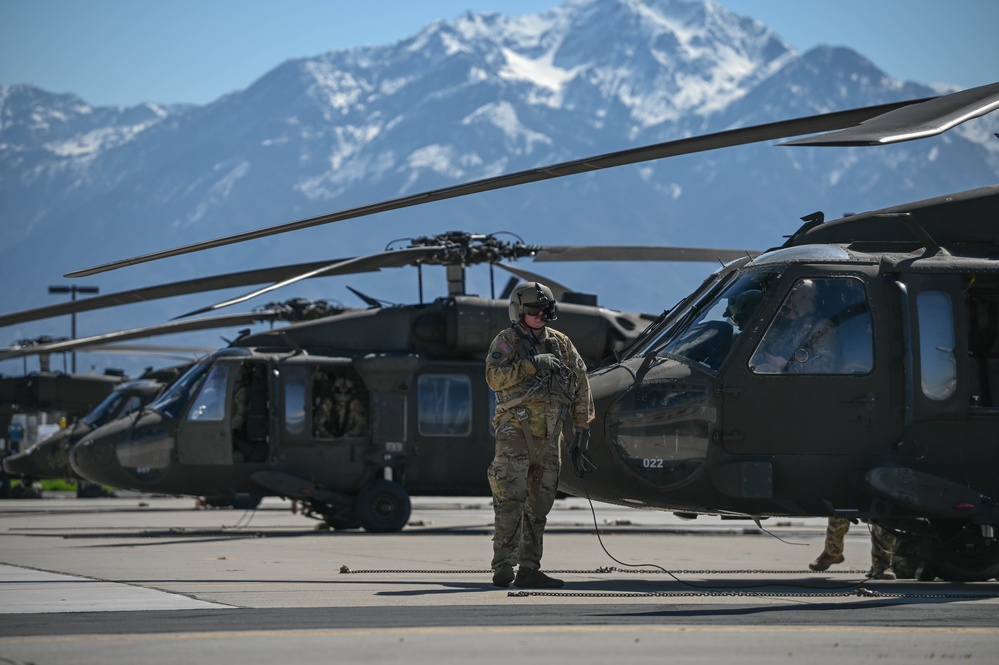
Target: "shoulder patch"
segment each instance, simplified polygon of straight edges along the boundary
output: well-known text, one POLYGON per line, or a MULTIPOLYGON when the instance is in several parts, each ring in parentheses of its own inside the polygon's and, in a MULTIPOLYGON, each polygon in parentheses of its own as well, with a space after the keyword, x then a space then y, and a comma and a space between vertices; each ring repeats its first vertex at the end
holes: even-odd
MULTIPOLYGON (((504 353, 509 354, 513 352, 512 348, 509 344, 505 342, 501 342, 498 346, 504 353)), ((499 357, 498 353, 493 356, 495 357, 499 357)))
POLYGON ((494 351, 490 356, 494 359, 499 359, 503 356, 502 355, 499 351, 494 351))

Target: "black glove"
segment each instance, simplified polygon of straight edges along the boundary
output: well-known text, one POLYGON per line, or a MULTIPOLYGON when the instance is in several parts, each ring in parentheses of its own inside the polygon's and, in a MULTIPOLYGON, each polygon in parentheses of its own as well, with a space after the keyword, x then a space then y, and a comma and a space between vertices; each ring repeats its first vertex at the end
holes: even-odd
POLYGON ((570 453, 575 475, 579 478, 583 478, 586 474, 591 473, 597 469, 596 465, 590 459, 587 451, 590 434, 589 430, 584 428, 577 428, 575 431, 575 438, 570 453))
POLYGON ((559 357, 551 353, 545 353, 543 354, 539 354, 533 358, 533 363, 537 371, 560 371, 564 365, 559 357))

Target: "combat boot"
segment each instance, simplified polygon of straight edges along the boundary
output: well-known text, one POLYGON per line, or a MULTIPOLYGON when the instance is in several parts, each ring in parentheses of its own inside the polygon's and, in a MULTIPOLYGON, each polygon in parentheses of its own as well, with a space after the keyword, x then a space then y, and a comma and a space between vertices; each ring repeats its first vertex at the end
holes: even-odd
POLYGON ((492 579, 492 584, 497 587, 504 588, 508 587, 514 580, 514 576, 515 576, 513 568, 509 566, 502 566, 494 571, 492 579))
POLYGON ((845 559, 842 554, 834 555, 823 551, 817 558, 817 559, 809 564, 809 568, 814 571, 823 571, 828 569, 832 565, 842 563, 845 559))
POLYGON ((564 582, 562 580, 550 577, 538 569, 528 568, 520 566, 513 584, 520 588, 536 588, 549 589, 560 588, 564 586, 564 582))

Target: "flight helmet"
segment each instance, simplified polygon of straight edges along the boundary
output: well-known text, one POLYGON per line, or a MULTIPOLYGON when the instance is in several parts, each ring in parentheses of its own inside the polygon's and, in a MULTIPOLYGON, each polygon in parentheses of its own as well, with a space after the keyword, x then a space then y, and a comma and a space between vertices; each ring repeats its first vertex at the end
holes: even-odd
POLYGON ((525 314, 535 314, 542 311, 544 321, 551 321, 556 320, 557 304, 553 293, 549 287, 537 282, 528 282, 519 285, 514 289, 510 297, 509 310, 509 316, 512 323, 518 323, 522 321, 525 314))

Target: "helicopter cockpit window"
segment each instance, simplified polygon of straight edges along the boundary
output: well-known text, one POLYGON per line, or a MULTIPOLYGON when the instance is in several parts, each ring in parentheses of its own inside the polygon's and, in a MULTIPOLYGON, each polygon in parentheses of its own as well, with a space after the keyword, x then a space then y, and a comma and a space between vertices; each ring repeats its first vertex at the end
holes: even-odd
POLYGON ((953 312, 951 299, 947 293, 942 291, 924 291, 917 295, 917 308, 922 392, 930 399, 939 401, 948 399, 957 388, 957 367, 955 355, 955 344, 953 312))
POLYGON ((141 407, 142 399, 137 395, 130 395, 126 398, 122 393, 112 393, 115 399, 110 403, 106 401, 86 417, 81 420, 94 429, 98 428, 114 420, 124 417, 141 407))
POLYGON ((306 431, 305 425, 306 417, 306 379, 305 372, 298 368, 293 369, 289 368, 283 372, 283 384, 284 426, 287 433, 293 436, 302 436, 306 431))
POLYGON ((188 420, 218 421, 223 419, 225 415, 226 397, 229 366, 221 364, 215 364, 212 368, 193 403, 188 413, 188 420))
POLYGON ((702 364, 712 370, 718 370, 726 359, 736 337, 751 325, 767 290, 775 277, 770 273, 755 273, 740 277, 721 290, 708 295, 704 301, 698 304, 674 327, 668 330, 665 336, 667 342, 656 349, 657 357, 676 357, 702 364))
POLYGON ((194 365, 176 381, 158 398, 150 404, 150 408, 172 418, 178 418, 183 412, 184 407, 189 403, 190 396, 198 387, 213 364, 209 362, 202 362, 194 365))
POLYGON ((441 374, 424 374, 419 377, 417 387, 419 399, 418 430, 422 436, 466 436, 471 433, 471 378, 465 375, 441 374))
POLYGON ((790 290, 776 316, 771 323, 750 361, 751 369, 757 374, 868 374, 873 368, 873 346, 872 323, 863 282, 853 278, 800 279, 790 290))
POLYGON ((112 414, 118 413, 121 404, 124 399, 123 392, 115 391, 110 394, 96 407, 91 412, 81 419, 82 422, 94 429, 100 427, 110 421, 112 414))

